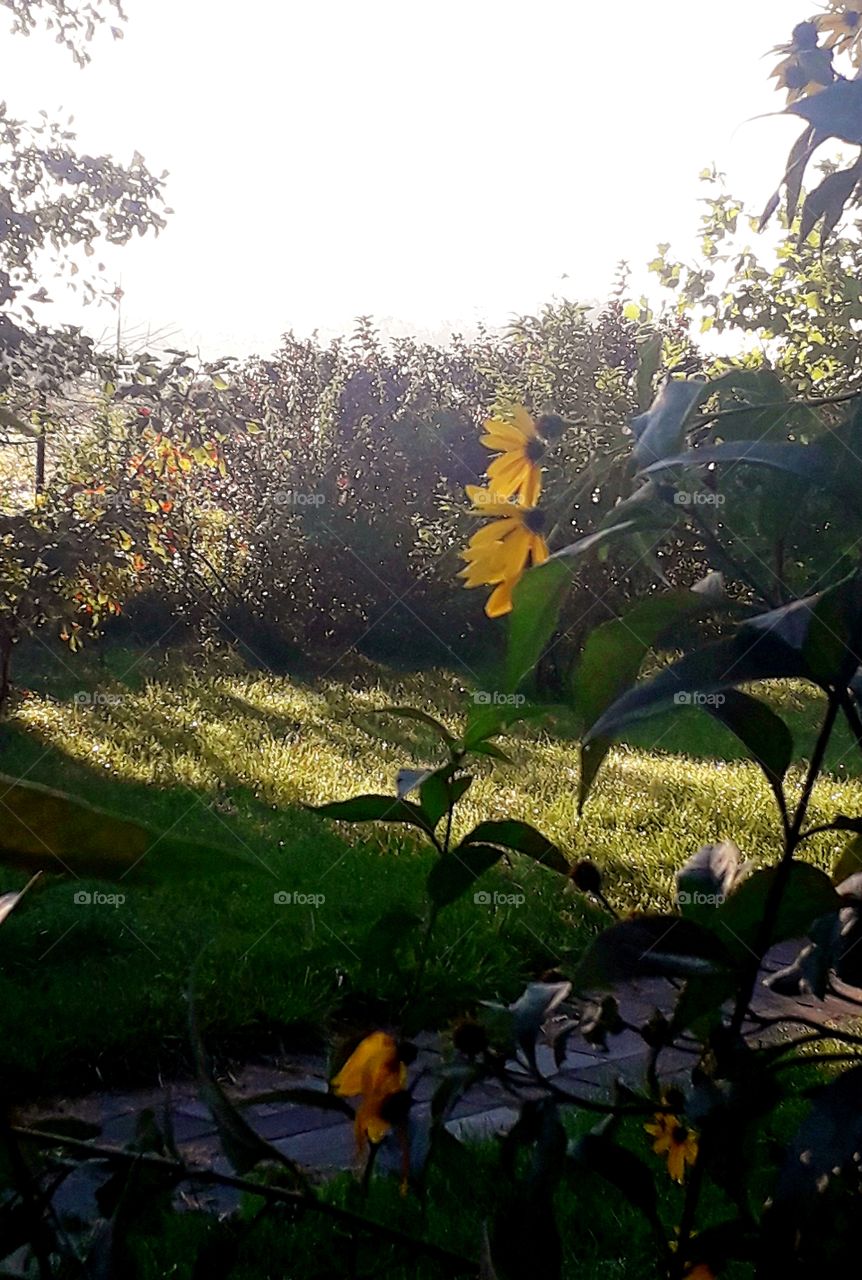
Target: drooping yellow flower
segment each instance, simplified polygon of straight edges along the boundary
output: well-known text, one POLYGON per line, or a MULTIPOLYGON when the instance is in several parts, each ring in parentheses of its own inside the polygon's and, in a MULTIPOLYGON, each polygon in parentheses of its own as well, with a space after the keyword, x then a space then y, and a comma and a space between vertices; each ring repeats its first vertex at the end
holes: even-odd
POLYGON ((788 44, 777 47, 775 51, 786 55, 772 73, 772 78, 778 79, 778 87, 786 89, 788 103, 792 103, 821 90, 833 82, 835 75, 832 65, 832 48, 819 45, 818 25, 811 20, 797 25, 793 32, 792 40, 788 44))
POLYGON ((382 1141, 391 1128, 391 1121, 384 1116, 386 1100, 403 1090, 407 1080, 407 1068, 401 1058, 396 1040, 388 1033, 377 1031, 363 1039, 331 1082, 332 1090, 341 1097, 360 1097, 360 1103, 355 1116, 354 1129, 358 1150, 362 1152, 367 1141, 376 1144, 382 1141))
POLYGON ((536 422, 523 405, 517 405, 512 408, 511 422, 500 418, 490 418, 484 424, 485 434, 481 436, 481 443, 491 450, 500 454, 487 468, 490 491, 503 499, 518 496, 525 506, 536 506, 541 489, 541 471, 538 464, 546 449, 546 442, 540 434, 536 422))
POLYGON ((676 1116, 668 1113, 656 1113, 653 1123, 644 1125, 645 1131, 654 1137, 653 1150, 656 1155, 667 1155, 668 1172, 673 1181, 683 1184, 686 1165, 692 1166, 697 1158, 698 1143, 696 1134, 684 1126, 676 1116))
POLYGON ((838 52, 851 51, 854 62, 858 62, 862 45, 862 11, 842 5, 833 5, 833 11, 818 18, 818 29, 824 37, 825 47, 838 52))
POLYGON ((497 498, 491 490, 467 485, 467 493, 473 503, 473 513, 492 517, 491 521, 472 536, 466 550, 460 554, 468 566, 457 575, 464 579, 467 589, 491 584, 495 588, 485 605, 485 613, 491 618, 510 613, 512 606, 512 590, 530 563, 539 565, 548 559, 549 551, 543 535, 545 514, 536 508, 497 498))

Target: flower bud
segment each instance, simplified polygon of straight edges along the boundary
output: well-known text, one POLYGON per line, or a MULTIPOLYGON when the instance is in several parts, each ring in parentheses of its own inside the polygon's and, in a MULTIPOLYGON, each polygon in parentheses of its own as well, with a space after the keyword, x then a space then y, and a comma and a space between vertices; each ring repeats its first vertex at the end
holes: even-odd
POLYGON ((468 1057, 473 1058, 484 1052, 488 1045, 488 1037, 486 1029, 479 1023, 471 1019, 463 1019, 456 1024, 453 1031, 453 1044, 458 1051, 468 1057))
POLYGON ((582 859, 575 864, 570 873, 570 878, 578 889, 585 893, 599 895, 602 890, 602 882, 601 873, 594 863, 587 859, 582 859))

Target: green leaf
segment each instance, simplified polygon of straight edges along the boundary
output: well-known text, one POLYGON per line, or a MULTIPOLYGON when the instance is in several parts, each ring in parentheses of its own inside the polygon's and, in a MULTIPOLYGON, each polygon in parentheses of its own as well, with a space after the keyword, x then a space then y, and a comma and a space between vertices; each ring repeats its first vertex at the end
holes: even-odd
POLYGON ((421 783, 419 788, 420 806, 431 828, 435 828, 449 808, 450 798, 450 786, 456 767, 450 764, 428 774, 421 783))
POLYGON ((21 869, 115 877, 127 872, 143 858, 154 839, 152 832, 140 824, 112 815, 85 802, 40 785, 0 775, 0 862, 21 869))
POLYGON ((687 978, 676 1002, 671 1019, 671 1027, 676 1033, 694 1028, 698 1034, 705 1036, 720 1024, 722 1007, 737 991, 739 978, 735 970, 720 973, 687 978))
POLYGON ((445 725, 437 719, 422 710, 404 706, 374 708, 371 714, 376 715, 389 715, 414 721, 420 723, 433 730, 450 749, 456 746, 456 740, 445 725))
POLYGON ((862 83, 856 80, 837 80, 832 84, 787 106, 784 113, 799 115, 822 136, 838 138, 853 145, 862 145, 862 83))
POLYGON ((779 187, 770 198, 760 219, 759 230, 763 230, 777 209, 780 201, 780 186, 785 184, 787 192, 787 220, 789 224, 794 220, 804 177, 805 167, 812 154, 824 139, 817 136, 815 129, 809 125, 794 143, 788 156, 785 172, 779 187))
POLYGON ((561 561, 552 557, 548 562, 530 569, 521 579, 512 592, 513 607, 510 617, 504 685, 507 691, 513 691, 536 665, 555 631, 562 605, 572 581, 572 570, 561 561))
POLYGON ((585 746, 615 738, 631 724, 674 706, 707 706, 714 695, 741 684, 764 679, 791 678, 812 678, 801 653, 767 629, 758 635, 747 625, 740 628, 733 637, 718 641, 669 665, 650 680, 640 683, 617 699, 588 731, 584 738, 585 746))
MULTIPOLYGON (((590 633, 574 677, 572 694, 575 709, 584 724, 589 727, 635 679, 646 655, 668 629, 680 619, 705 612, 710 602, 701 594, 690 591, 675 591, 665 594, 657 594, 638 603, 623 616, 603 624, 590 633)), ((582 808, 599 768, 612 743, 611 739, 601 737, 582 747, 578 804, 582 808)))
POLYGON ((464 736, 461 745, 465 751, 476 751, 489 738, 503 732, 513 724, 523 720, 537 718, 552 712, 555 708, 530 703, 519 695, 513 695, 522 700, 509 702, 500 700, 487 702, 477 702, 475 693, 468 712, 464 736))
MULTIPOLYGON (((806 863, 793 861, 782 897, 777 919, 767 945, 771 946, 784 940, 804 936, 817 918, 839 909, 842 899, 824 872, 806 863)), ((741 960, 750 957, 758 942, 767 902, 779 868, 773 867, 755 872, 741 883, 711 917, 710 923, 729 950, 741 960)))
POLYGON ((734 689, 726 689, 721 696, 722 700, 707 704, 705 708, 712 716, 727 727, 745 746, 753 758, 761 767, 774 790, 779 790, 792 759, 794 746, 793 737, 785 722, 766 705, 748 694, 734 689))
POLYGON ((670 379, 662 387, 649 409, 632 420, 631 428, 637 440, 632 453, 639 470, 646 467, 679 448, 685 433, 686 426, 698 405, 711 393, 711 385, 708 381, 691 379, 686 380, 670 379))
POLYGON ((609 1137, 599 1133, 588 1133, 569 1145, 568 1152, 569 1160, 574 1169, 591 1177, 596 1176, 607 1182, 619 1192, 654 1225, 658 1222, 657 1211, 657 1197, 654 1179, 644 1162, 632 1152, 614 1143, 609 1137))
POLYGON ((538 981, 529 983, 518 999, 509 1006, 512 1031, 515 1042, 533 1067, 536 1062, 536 1043, 541 1029, 555 1009, 571 994, 572 984, 568 981, 551 983, 538 981))
POLYGON ((448 765, 429 774, 421 784, 419 791, 421 808, 431 827, 435 828, 450 807, 454 808, 474 780, 471 775, 464 775, 454 778, 455 765, 448 765))
POLYGON ((195 876, 224 870, 265 871, 264 861, 207 841, 192 841, 170 836, 112 814, 50 788, 0 775, 0 862, 16 868, 115 879, 130 875, 150 877, 195 876))
POLYGON ((822 592, 760 615, 745 624, 749 632, 768 633, 778 638, 801 656, 811 680, 826 688, 837 683, 846 686, 860 663, 859 651, 862 646, 862 575, 853 573, 822 592))
POLYGON ((305 806, 311 811, 331 819, 347 822, 360 822, 377 821, 408 824, 418 828, 428 835, 433 835, 433 829, 422 809, 411 802, 397 797, 374 794, 366 794, 343 801, 329 803, 317 806, 305 806))
POLYGON ((659 333, 649 334, 644 342, 638 344, 638 361, 635 379, 635 383, 638 407, 642 411, 647 410, 652 400, 652 388, 654 379, 660 367, 663 344, 663 336, 659 333))
POLYGON ((483 873, 495 865, 503 855, 503 849, 483 844, 461 844, 452 851, 437 858, 429 874, 426 887, 431 902, 439 909, 451 904, 461 897, 483 873))
POLYGON ((512 820, 494 820, 482 822, 462 840, 462 846, 483 843, 493 844, 523 854, 539 864, 567 876, 570 869, 568 861, 556 846, 527 822, 512 820))
POLYGON ((642 977, 683 977, 714 974, 732 968, 731 956, 713 931, 677 915, 643 914, 617 923, 602 932, 587 950, 576 975, 576 985, 580 991, 610 987, 642 977))
POLYGON ((845 459, 844 465, 819 443, 808 445, 745 440, 704 447, 666 457, 647 467, 645 474, 652 476, 676 467, 692 468, 724 463, 741 464, 770 468, 788 473, 807 483, 832 492, 857 513, 862 512, 862 501, 858 481, 862 470, 849 459, 845 459))
POLYGON ((634 681, 647 654, 674 623, 683 618, 703 613, 707 604, 703 596, 691 591, 682 590, 652 595, 636 604, 624 614, 596 627, 588 637, 574 676, 572 692, 575 709, 587 727, 592 725, 606 708, 634 681))
POLYGON ((862 177, 859 166, 856 164, 847 169, 836 171, 827 175, 823 180, 807 197, 802 209, 800 223, 800 241, 804 242, 821 219, 823 219, 822 240, 826 240, 837 226, 846 205, 862 177))
POLYGON ((189 1034, 201 1096, 210 1111, 217 1128, 224 1153, 236 1173, 242 1177, 262 1162, 274 1162, 280 1164, 290 1172, 294 1186, 305 1186, 305 1180, 296 1164, 275 1147, 255 1132, 238 1109, 228 1098, 213 1076, 197 1023, 195 1009, 194 992, 191 988, 188 995, 188 1012, 189 1034))

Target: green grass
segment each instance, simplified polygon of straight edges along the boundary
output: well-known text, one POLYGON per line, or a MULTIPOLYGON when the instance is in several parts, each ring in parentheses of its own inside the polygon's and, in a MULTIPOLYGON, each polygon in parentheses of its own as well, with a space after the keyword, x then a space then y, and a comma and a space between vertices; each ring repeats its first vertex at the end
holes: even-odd
MULTIPOLYGON (((465 697, 455 677, 439 672, 404 678, 358 664, 346 678, 300 682, 250 672, 222 655, 192 667, 178 654, 109 649, 99 657, 19 668, 17 678, 30 689, 0 733, 0 772, 50 784, 167 832, 236 845, 266 866, 261 875, 211 874, 181 885, 125 883, 119 907, 75 904, 76 890, 108 886, 49 877, 0 931, 0 1071, 9 1088, 20 1094, 138 1081, 187 1066, 185 992, 196 960, 200 1019, 211 1041, 228 1055, 366 1026, 401 1014, 408 972, 414 968, 424 880, 434 855, 396 829, 334 827, 300 806, 370 790, 392 791, 399 767, 433 762, 431 743, 414 739, 402 724, 400 743, 380 740, 354 719, 387 702, 412 703, 456 721, 465 697), (275 905, 275 891, 325 895, 320 908, 275 905), (120 698, 115 705, 76 706, 80 689, 120 698)), ((576 814, 577 752, 574 741, 533 728, 508 741, 515 765, 483 766, 460 809, 459 830, 487 817, 515 816, 533 822, 573 857, 590 856, 606 871, 609 896, 622 908, 668 905, 676 867, 702 843, 732 836, 754 862, 767 862, 779 852, 773 800, 757 768, 743 759, 735 741, 699 711, 642 725, 638 745, 613 751, 581 820, 576 814)), ((489 875, 485 886, 524 894, 524 905, 493 910, 466 899, 442 913, 427 969, 427 995, 407 1012, 416 1023, 440 1024, 483 998, 512 998, 525 980, 578 954, 603 918, 557 876, 517 859, 489 875)), ((848 738, 838 738, 813 799, 812 818, 860 810, 862 792, 848 738)), ((809 751, 818 713, 817 699, 796 688, 773 697, 795 731, 800 754, 809 751)), ((809 855, 827 866, 842 842, 828 836, 810 844, 809 855)), ((22 878, 9 872, 2 887, 16 888, 22 878)))

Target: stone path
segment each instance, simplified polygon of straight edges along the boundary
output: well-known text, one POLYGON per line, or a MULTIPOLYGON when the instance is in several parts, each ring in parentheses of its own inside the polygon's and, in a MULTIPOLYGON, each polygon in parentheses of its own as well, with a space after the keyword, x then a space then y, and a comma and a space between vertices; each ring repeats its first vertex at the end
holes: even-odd
MULTIPOLYGON (((123 1146, 134 1137, 137 1116, 150 1107, 161 1126, 168 1109, 177 1147, 186 1162, 229 1172, 210 1113, 199 1099, 195 1082, 181 1082, 164 1089, 119 1093, 106 1092, 77 1099, 53 1099, 18 1110, 15 1122, 40 1127, 52 1118, 73 1117, 101 1126, 100 1143, 123 1146)), ((307 1105, 281 1101, 252 1103, 242 1110, 251 1127, 291 1159, 320 1178, 354 1166, 354 1141, 351 1122, 339 1113, 307 1105)), ((539 1069, 567 1089, 576 1089, 583 1096, 605 1096, 615 1079, 640 1084, 645 1069, 645 1045, 637 1034, 627 1031, 609 1038, 606 1053, 573 1035, 562 1067, 557 1072, 549 1046, 539 1046, 539 1069)), ((327 1090, 327 1064, 322 1056, 304 1055, 270 1065, 249 1065, 226 1090, 236 1102, 287 1088, 327 1090)), ((454 1107, 447 1128, 458 1137, 483 1137, 506 1131, 516 1120, 518 1103, 491 1081, 478 1087, 454 1107)), ((809 1016, 830 1024, 862 1016, 861 993, 850 988, 821 1002, 812 997, 789 998, 778 995, 759 984, 753 1008, 763 1017, 809 1016)), ((420 1056, 410 1070, 411 1081, 420 1076, 414 1095, 417 1101, 411 1113, 411 1126, 420 1134, 430 1124, 430 1101, 444 1063, 445 1042, 435 1034, 416 1036, 420 1056)), ((643 981, 620 996, 622 1014, 628 1022, 641 1026, 657 1008, 669 1011, 675 994, 667 981, 643 981)), ((84 1170, 64 1183, 54 1207, 84 1215, 97 1182, 84 1170)), ((693 1066, 693 1055, 676 1049, 662 1053, 663 1078, 671 1078, 693 1066)), ((789 964, 799 945, 790 943, 777 948, 768 956, 763 976, 789 964)), ((397 1168, 398 1153, 383 1144, 379 1163, 397 1168)), ((209 1187, 202 1198, 224 1208, 222 1193, 209 1187)))

